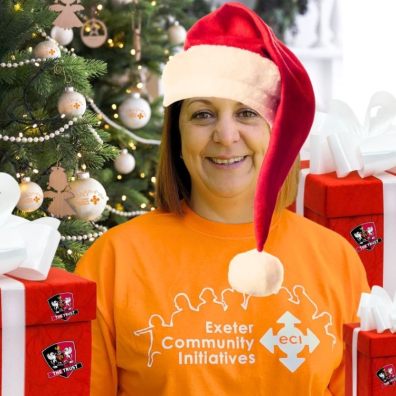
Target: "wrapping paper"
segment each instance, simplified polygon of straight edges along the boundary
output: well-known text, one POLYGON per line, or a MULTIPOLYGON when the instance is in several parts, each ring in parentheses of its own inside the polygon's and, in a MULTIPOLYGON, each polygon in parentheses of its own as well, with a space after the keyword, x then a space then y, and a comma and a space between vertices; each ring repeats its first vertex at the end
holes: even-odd
POLYGON ((91 320, 95 317, 96 305, 96 289, 94 283, 59 269, 51 269, 47 280, 39 282, 18 279, 3 275, 0 280, 1 292, 0 306, 2 317, 0 328, 2 341, 1 354, 1 384, 2 396, 83 395, 89 395, 91 348, 91 320))

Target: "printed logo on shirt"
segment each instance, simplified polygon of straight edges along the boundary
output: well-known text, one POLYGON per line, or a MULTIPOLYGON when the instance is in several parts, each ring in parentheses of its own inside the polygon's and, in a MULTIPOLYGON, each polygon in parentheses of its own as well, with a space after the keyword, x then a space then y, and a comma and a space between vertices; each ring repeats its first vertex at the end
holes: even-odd
POLYGON ((393 364, 390 364, 383 367, 379 370, 378 370, 376 374, 379 379, 385 386, 394 385, 396 382, 396 374, 395 369, 393 364))
POLYGON ((58 320, 60 319, 66 321, 72 316, 78 314, 78 310, 74 310, 74 303, 73 294, 69 292, 60 293, 51 297, 48 301, 49 307, 50 305, 51 310, 55 315, 51 316, 51 320, 58 320))
POLYGON ((185 293, 178 293, 173 300, 174 308, 168 320, 156 313, 150 316, 147 326, 133 332, 135 336, 144 336, 147 340, 147 366, 151 367, 155 364, 160 364, 162 357, 167 354, 177 361, 178 365, 255 365, 259 354, 275 354, 281 363, 291 372, 295 372, 307 360, 299 355, 305 348, 312 355, 325 336, 334 348, 337 339, 330 329, 333 323, 332 317, 327 311, 320 312, 317 305, 308 295, 303 286, 297 285, 291 290, 283 286, 276 298, 284 298, 292 307, 307 303, 312 312, 311 321, 320 320, 324 323, 320 341, 318 336, 289 311, 274 319, 277 332, 270 328, 263 328, 254 319, 247 321, 233 319, 246 317, 246 311, 262 312, 262 297, 247 296, 230 289, 225 289, 218 294, 211 288, 203 288, 196 300, 185 293), (275 347, 279 348, 283 356, 275 352, 275 347))
POLYGON ((294 325, 302 322, 287 310, 278 320, 277 323, 281 323, 284 325, 278 333, 274 335, 272 327, 264 334, 260 340, 260 343, 272 353, 274 353, 275 345, 288 356, 284 358, 280 358, 281 363, 292 372, 296 371, 306 359, 298 357, 298 355, 305 347, 309 348, 311 354, 321 342, 308 327, 305 334, 294 325))
POLYGON ((356 227, 350 232, 353 238, 358 245, 357 249, 358 253, 364 250, 369 250, 373 249, 376 245, 382 241, 381 238, 377 238, 376 229, 374 222, 367 222, 362 224, 361 224, 356 227))
POLYGON ((52 371, 48 372, 48 378, 52 378, 60 376, 66 378, 68 378, 74 371, 83 367, 82 362, 77 362, 76 355, 76 349, 73 341, 63 341, 51 345, 42 351, 42 355, 52 371))

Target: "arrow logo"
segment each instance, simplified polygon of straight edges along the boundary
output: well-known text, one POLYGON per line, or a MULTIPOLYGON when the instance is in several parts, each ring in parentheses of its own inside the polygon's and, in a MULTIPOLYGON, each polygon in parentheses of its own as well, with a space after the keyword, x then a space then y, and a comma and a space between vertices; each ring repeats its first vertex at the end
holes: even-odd
POLYGON ((308 328, 305 336, 300 329, 296 328, 294 324, 300 324, 301 321, 289 312, 287 310, 276 322, 284 325, 276 335, 273 334, 273 329, 271 328, 264 334, 260 340, 260 342, 266 349, 272 353, 274 353, 276 346, 286 354, 287 358, 280 358, 281 363, 292 372, 295 372, 306 359, 298 357, 298 355, 307 345, 311 354, 314 351, 320 342, 314 333, 308 328))

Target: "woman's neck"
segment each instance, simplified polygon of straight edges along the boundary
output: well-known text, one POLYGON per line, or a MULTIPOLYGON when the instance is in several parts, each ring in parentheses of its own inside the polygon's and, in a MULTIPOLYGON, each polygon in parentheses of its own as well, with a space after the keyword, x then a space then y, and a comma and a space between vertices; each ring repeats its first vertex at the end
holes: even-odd
POLYGON ((253 198, 249 199, 246 197, 224 198, 219 197, 214 200, 210 200, 199 197, 194 197, 193 193, 189 204, 192 210, 200 216, 209 220, 217 222, 235 224, 248 223, 253 222, 253 198))

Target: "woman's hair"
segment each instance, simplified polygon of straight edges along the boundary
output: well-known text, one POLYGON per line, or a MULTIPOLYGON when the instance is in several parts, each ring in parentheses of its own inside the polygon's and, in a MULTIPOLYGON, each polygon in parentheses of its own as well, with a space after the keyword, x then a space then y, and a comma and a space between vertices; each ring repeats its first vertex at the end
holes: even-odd
MULTIPOLYGON (((161 211, 172 212, 181 215, 183 214, 182 208, 180 200, 183 199, 188 203, 190 199, 191 181, 189 173, 181 157, 181 140, 179 128, 179 118, 182 102, 183 101, 179 101, 165 108, 163 128, 159 162, 156 180, 156 205, 161 211)), ((296 197, 297 191, 300 163, 298 156, 283 184, 278 196, 275 210, 278 211, 287 207, 293 203, 296 197)))

